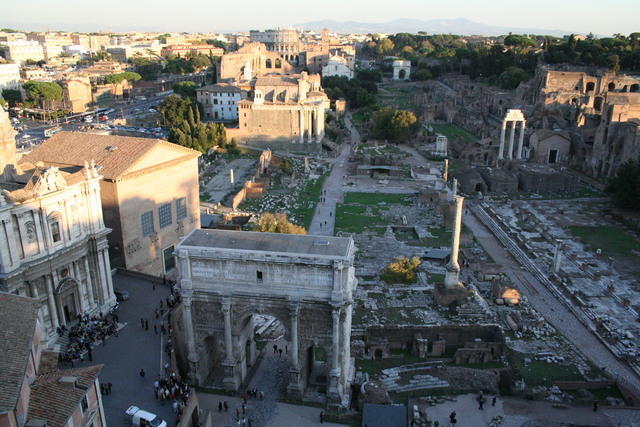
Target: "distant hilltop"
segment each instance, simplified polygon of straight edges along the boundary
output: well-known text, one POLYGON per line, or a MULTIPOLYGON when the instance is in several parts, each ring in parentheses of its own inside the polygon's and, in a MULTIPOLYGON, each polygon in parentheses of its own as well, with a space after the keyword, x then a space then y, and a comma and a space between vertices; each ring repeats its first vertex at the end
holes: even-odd
POLYGON ((409 19, 401 19, 380 23, 368 23, 352 21, 346 21, 342 22, 330 20, 313 21, 296 25, 306 30, 320 31, 325 28, 338 33, 395 33, 402 32, 415 33, 422 31, 432 34, 482 35, 487 36, 497 36, 511 33, 524 34, 533 34, 557 36, 571 35, 572 31, 528 28, 507 27, 491 26, 461 18, 455 19, 433 19, 429 20, 409 19))

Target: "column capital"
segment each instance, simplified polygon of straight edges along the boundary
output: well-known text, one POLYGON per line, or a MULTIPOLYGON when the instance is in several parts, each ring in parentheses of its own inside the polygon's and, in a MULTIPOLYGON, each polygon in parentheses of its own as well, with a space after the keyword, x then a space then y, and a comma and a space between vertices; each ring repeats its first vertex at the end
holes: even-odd
POLYGON ((297 318, 299 315, 299 304, 296 302, 292 302, 290 303, 289 304, 289 313, 292 318, 295 317, 297 318))
POLYGON ((332 316, 334 321, 338 321, 342 308, 342 306, 336 305, 338 306, 333 306, 332 312, 332 316))
POLYGON ((221 306, 221 310, 226 314, 230 313, 231 306, 229 302, 222 302, 221 306))

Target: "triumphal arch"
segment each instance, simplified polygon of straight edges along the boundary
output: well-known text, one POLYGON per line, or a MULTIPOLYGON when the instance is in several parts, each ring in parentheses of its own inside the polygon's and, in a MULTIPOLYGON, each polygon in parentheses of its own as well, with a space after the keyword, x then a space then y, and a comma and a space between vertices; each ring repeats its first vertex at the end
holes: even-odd
POLYGON ((254 337, 254 314, 266 314, 274 316, 284 325, 290 361, 288 389, 289 396, 300 398, 309 386, 327 393, 328 401, 335 403, 345 402, 349 395, 349 387, 353 373, 353 364, 350 353, 350 338, 352 314, 352 295, 357 285, 353 266, 355 246, 351 238, 198 229, 190 233, 176 249, 180 273, 185 343, 190 379, 200 385, 220 385, 230 390, 237 390, 244 382, 251 367, 257 360, 256 343, 254 337))

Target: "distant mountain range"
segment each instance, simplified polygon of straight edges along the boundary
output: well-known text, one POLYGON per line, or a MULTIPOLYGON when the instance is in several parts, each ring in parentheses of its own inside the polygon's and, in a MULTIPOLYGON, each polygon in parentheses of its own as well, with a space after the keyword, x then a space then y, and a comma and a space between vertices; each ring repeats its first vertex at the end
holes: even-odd
POLYGON ((571 31, 528 28, 506 27, 493 26, 475 22, 462 18, 455 19, 433 19, 429 20, 409 19, 401 19, 380 23, 368 23, 352 21, 346 21, 342 22, 330 20, 313 21, 294 26, 300 27, 306 30, 319 31, 326 28, 333 32, 342 33, 395 33, 402 32, 415 33, 423 31, 429 34, 449 34, 494 36, 505 35, 509 33, 549 35, 554 36, 564 36, 572 33, 571 31))

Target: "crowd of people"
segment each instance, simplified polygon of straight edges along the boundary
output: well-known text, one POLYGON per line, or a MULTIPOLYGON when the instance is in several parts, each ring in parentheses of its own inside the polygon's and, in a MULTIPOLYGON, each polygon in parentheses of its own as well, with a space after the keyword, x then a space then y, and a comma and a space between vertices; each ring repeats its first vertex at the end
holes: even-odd
POLYGON ((118 317, 116 313, 104 315, 100 312, 98 316, 79 315, 77 323, 69 328, 65 326, 58 327, 58 335, 62 337, 66 332, 68 335, 68 343, 66 349, 60 353, 60 363, 70 365, 72 368, 75 362, 87 360, 92 361, 92 346, 101 343, 106 346, 106 339, 110 336, 118 334, 118 317))
POLYGON ((172 401, 172 408, 179 422, 189 397, 191 390, 190 386, 183 380, 173 372, 164 377, 159 377, 154 383, 154 393, 156 400, 160 400, 163 405, 168 401, 172 401))

